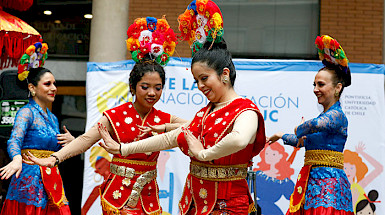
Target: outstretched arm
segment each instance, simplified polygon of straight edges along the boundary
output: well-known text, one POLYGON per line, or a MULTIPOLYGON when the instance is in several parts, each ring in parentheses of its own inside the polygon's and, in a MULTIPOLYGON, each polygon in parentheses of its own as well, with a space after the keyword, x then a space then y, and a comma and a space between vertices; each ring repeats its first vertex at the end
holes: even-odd
POLYGON ((359 182, 360 185, 364 188, 369 184, 377 177, 383 172, 383 167, 381 163, 380 163, 375 159, 364 151, 365 149, 365 144, 364 144, 361 142, 359 142, 358 146, 354 147, 356 148, 356 152, 364 157, 374 168, 374 170, 372 171, 360 181, 359 182))
MULTIPOLYGON (((88 149, 94 144, 101 139, 101 137, 98 131, 98 125, 96 124, 91 128, 84 134, 80 136, 74 140, 57 152, 53 153, 59 160, 61 162, 67 159, 85 152, 88 149)), ((36 164, 43 166, 53 167, 56 161, 56 157, 41 158, 37 158, 31 155, 27 158, 36 164)), ((98 122, 106 126, 108 130, 112 132, 112 128, 107 118, 108 117, 103 116, 98 122)))
POLYGON ((128 143, 124 143, 120 144, 113 140, 110 136, 108 132, 100 125, 99 130, 100 134, 104 141, 104 143, 100 143, 101 147, 102 147, 107 151, 113 154, 120 154, 126 156, 130 154, 141 153, 152 152, 164 150, 173 148, 178 146, 177 143, 177 138, 180 132, 181 132, 181 128, 179 128, 169 132, 154 136, 139 141, 128 143))

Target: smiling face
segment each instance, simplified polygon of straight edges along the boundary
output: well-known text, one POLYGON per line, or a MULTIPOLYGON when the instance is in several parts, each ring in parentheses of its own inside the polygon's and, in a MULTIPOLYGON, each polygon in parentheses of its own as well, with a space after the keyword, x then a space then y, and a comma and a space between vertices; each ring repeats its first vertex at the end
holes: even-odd
POLYGON ((152 71, 144 74, 140 81, 137 84, 135 90, 131 89, 131 91, 135 93, 136 99, 134 105, 138 112, 145 115, 152 108, 155 103, 159 100, 162 93, 162 80, 158 72, 152 72, 152 71))
MULTIPOLYGON (((215 102, 213 103, 221 102, 224 100, 226 92, 224 83, 221 80, 221 78, 214 69, 209 68, 206 63, 198 62, 197 62, 192 65, 192 73, 195 80, 197 84, 198 88, 207 98, 210 102, 215 102)), ((227 75, 227 74, 225 72, 221 75, 227 75)))
POLYGON ((320 104, 324 107, 324 111, 331 107, 334 103, 338 101, 339 97, 336 97, 335 94, 340 92, 342 87, 341 83, 334 84, 336 83, 333 80, 333 71, 329 71, 329 70, 324 69, 320 71, 319 71, 315 77, 314 84, 313 82, 314 88, 313 92, 317 97, 319 105, 320 104))
POLYGON ((32 85, 34 84, 29 84, 29 88, 31 92, 32 91, 36 93, 35 97, 34 95, 34 100, 39 104, 43 104, 46 106, 54 101, 57 89, 55 85, 56 83, 54 76, 49 72, 45 72, 40 78, 41 79, 37 82, 37 86, 32 85))

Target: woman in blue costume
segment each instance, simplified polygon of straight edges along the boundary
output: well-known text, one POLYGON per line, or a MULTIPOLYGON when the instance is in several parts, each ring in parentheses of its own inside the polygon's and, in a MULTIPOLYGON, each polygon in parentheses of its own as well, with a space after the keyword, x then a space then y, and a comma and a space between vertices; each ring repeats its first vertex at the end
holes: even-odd
POLYGON ((64 127, 66 134, 60 134, 58 121, 56 117, 49 111, 48 107, 54 101, 56 92, 55 79, 51 72, 47 69, 41 67, 37 68, 29 69, 29 74, 27 78, 28 88, 32 96, 29 100, 29 103, 23 107, 17 112, 13 129, 8 143, 8 152, 12 160, 9 164, 0 169, 0 173, 1 179, 7 179, 12 177, 6 198, 0 215, 48 215, 52 214, 69 215, 70 213, 68 202, 65 197, 61 179, 57 167, 53 168, 41 168, 37 165, 32 165, 27 161, 23 163, 22 155, 28 151, 38 156, 46 157, 63 147, 60 144, 71 142, 74 138, 64 127), (51 185, 56 187, 57 192, 52 191, 49 187, 51 185), (47 184, 42 181, 47 180, 47 184))
POLYGON ((339 100, 343 89, 351 84, 350 70, 347 65, 347 59, 343 50, 336 40, 326 35, 316 39, 316 44, 318 48, 320 58, 325 66, 316 74, 314 82, 314 93, 317 97, 318 103, 322 105, 324 110, 319 116, 303 123, 295 128, 295 134, 285 134, 279 132, 268 138, 268 142, 274 142, 279 139, 283 139, 284 143, 295 147, 301 146, 305 146, 305 163, 299 174, 297 182, 293 193, 290 198, 290 206, 287 215, 353 215, 352 201, 352 197, 350 189, 350 184, 343 169, 343 151, 347 138, 347 130, 348 122, 346 117, 342 110, 339 100))

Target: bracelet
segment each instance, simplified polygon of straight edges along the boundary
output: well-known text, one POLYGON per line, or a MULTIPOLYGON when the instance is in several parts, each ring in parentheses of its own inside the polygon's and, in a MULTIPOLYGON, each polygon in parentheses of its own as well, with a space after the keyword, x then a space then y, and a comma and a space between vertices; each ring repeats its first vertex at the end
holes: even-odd
POLYGON ((56 160, 54 164, 54 166, 58 166, 58 165, 60 161, 58 157, 56 155, 52 154, 51 153, 50 157, 54 157, 56 160))
POLYGON ((119 152, 121 156, 122 154, 121 148, 122 144, 121 143, 119 146, 119 152))
POLYGON ((167 132, 166 129, 166 123, 164 124, 165 126, 164 133, 167 132))

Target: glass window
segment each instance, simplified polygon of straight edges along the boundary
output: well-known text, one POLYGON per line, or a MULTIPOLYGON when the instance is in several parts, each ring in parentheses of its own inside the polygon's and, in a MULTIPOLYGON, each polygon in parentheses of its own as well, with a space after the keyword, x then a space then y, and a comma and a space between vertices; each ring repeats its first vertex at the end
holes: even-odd
POLYGON ((224 37, 228 45, 229 49, 235 57, 262 58, 317 58, 314 41, 319 32, 319 0, 215 0, 222 12, 224 18, 224 37))

